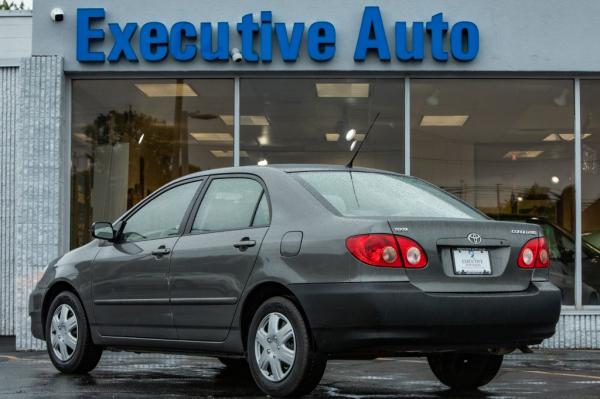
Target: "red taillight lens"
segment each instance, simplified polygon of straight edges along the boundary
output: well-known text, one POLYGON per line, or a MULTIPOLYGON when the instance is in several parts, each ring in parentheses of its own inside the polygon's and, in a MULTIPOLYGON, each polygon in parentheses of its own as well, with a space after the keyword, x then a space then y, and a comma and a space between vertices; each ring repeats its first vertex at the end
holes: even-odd
POLYGON ((549 257, 549 251, 547 243, 544 237, 536 238, 530 240, 522 247, 518 259, 518 266, 522 268, 547 268, 550 262, 549 257))
POLYGON ((350 237, 346 241, 346 245, 349 251, 359 260, 370 265, 384 267, 402 267, 402 263, 398 253, 398 248, 393 235, 383 234, 370 234, 350 237))
POLYGON ((404 267, 409 268, 424 268, 427 264, 427 257, 424 251, 420 245, 413 240, 409 238, 401 236, 396 236, 396 240, 400 249, 402 255, 404 267))
POLYGON ((382 267, 396 267, 421 268, 427 265, 427 258, 421 246, 411 239, 404 237, 396 236, 389 234, 371 234, 350 237, 346 241, 346 245, 349 251, 359 260, 370 265, 382 267))

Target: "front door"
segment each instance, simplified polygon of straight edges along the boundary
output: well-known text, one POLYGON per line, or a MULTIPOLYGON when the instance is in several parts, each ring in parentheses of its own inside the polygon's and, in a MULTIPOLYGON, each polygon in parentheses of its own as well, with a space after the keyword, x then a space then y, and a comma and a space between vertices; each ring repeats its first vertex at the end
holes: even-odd
POLYGON ((260 182, 251 178, 241 177, 219 177, 211 180, 187 234, 183 235, 176 244, 171 261, 171 300, 175 324, 179 339, 203 341, 221 341, 225 339, 229 331, 238 301, 254 265, 263 239, 268 229, 270 214, 267 195, 260 182))
POLYGON ((92 292, 96 322, 101 335, 117 337, 156 338, 172 339, 176 337, 169 298, 169 282, 168 277, 171 254, 183 229, 186 215, 200 186, 200 180, 177 185, 161 192, 144 204, 125 220, 125 224, 119 237, 115 243, 105 243, 98 253, 93 265, 92 292))

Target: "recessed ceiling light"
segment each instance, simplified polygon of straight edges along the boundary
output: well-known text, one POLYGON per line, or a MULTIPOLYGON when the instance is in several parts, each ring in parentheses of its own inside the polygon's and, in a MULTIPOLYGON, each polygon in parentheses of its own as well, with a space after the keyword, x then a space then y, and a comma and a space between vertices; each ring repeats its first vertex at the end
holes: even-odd
POLYGON ((331 142, 337 142, 339 139, 341 135, 338 133, 325 133, 325 137, 326 141, 331 142))
POLYGON ((316 83, 317 96, 321 98, 364 98, 369 97, 369 83, 316 83))
POLYGON ((420 125, 422 127, 426 127, 430 126, 435 127, 456 127, 463 126, 469 118, 469 115, 426 115, 422 117, 420 125))
MULTIPOLYGON (((247 126, 269 126, 269 123, 265 115, 240 115, 240 125, 247 126)), ((234 122, 234 115, 219 115, 219 117, 225 124, 229 126, 233 126, 234 122)))
MULTIPOLYGON (((573 141, 575 138, 575 134, 573 133, 552 133, 544 138, 543 141, 573 141)), ((582 140, 587 138, 591 136, 593 134, 589 133, 582 133, 582 140)))
POLYGON ((506 153, 503 157, 504 158, 508 158, 513 160, 517 160, 519 158, 535 158, 539 156, 544 152, 540 150, 516 150, 514 151, 510 151, 506 153))
POLYGON ((233 142, 233 136, 229 133, 206 133, 198 132, 190 133, 190 134, 194 139, 198 141, 221 142, 233 142))
POLYGON ((182 83, 140 83, 135 85, 138 89, 148 97, 196 97, 197 95, 195 91, 188 84, 182 83))
MULTIPOLYGON (((210 150, 211 154, 217 158, 233 158, 234 152, 231 150, 210 150)), ((241 152, 240 150, 240 157, 248 157, 248 153, 247 152, 242 150, 241 152)))

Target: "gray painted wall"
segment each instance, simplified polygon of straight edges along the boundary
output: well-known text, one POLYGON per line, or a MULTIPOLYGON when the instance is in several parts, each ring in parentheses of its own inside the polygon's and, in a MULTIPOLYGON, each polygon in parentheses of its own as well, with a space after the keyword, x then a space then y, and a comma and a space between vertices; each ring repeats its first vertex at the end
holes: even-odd
POLYGON ((15 226, 15 156, 16 138, 17 102, 19 69, 14 68, 0 68, 0 111, 0 335, 14 335, 14 288, 15 266, 14 262, 15 226))
POLYGON ((63 189, 67 183, 64 178, 65 158, 64 134, 62 130, 64 123, 64 78, 62 57, 25 57, 20 63, 19 112, 17 118, 16 153, 16 182, 15 199, 16 203, 15 278, 15 328, 17 349, 43 349, 42 342, 33 338, 30 333, 30 321, 28 313, 28 296, 51 260, 63 253, 66 236, 63 232, 63 224, 68 218, 63 213, 64 194, 63 189))
POLYGON ((490 72, 546 71, 553 72, 600 72, 600 43, 596 34, 600 2, 595 0, 566 1, 562 0, 451 0, 356 0, 305 0, 301 1, 261 0, 246 1, 232 0, 180 0, 166 3, 162 0, 64 0, 57 2, 36 2, 33 33, 33 55, 62 55, 65 59, 65 68, 67 72, 152 71, 226 72, 311 71, 370 71, 403 73, 410 72, 490 72), (107 11, 106 22, 137 22, 160 21, 170 26, 176 21, 187 20, 197 25, 201 22, 229 21, 230 27, 231 47, 239 47, 239 36, 235 29, 244 14, 255 13, 255 18, 261 10, 272 10, 274 22, 304 22, 308 24, 320 20, 330 21, 335 25, 337 33, 337 53, 333 61, 322 63, 313 62, 308 57, 304 45, 299 62, 286 64, 276 54, 271 64, 228 63, 222 64, 208 63, 197 59, 190 63, 162 62, 153 64, 121 62, 114 64, 79 64, 75 59, 76 33, 75 12, 78 7, 104 7, 107 11), (442 12, 450 24, 466 19, 478 25, 481 39, 479 55, 474 62, 466 63, 455 62, 437 63, 429 59, 422 63, 405 64, 394 60, 386 63, 374 58, 359 64, 352 60, 364 5, 377 5, 381 8, 389 42, 393 43, 394 21, 428 21, 435 13, 442 12), (59 4, 66 12, 64 22, 56 23, 49 18, 51 9, 59 4))
POLYGON ((18 65, 18 60, 23 57, 27 57, 31 56, 32 46, 32 15, 31 11, 0 11, 0 63, 6 64, 11 63, 18 65))

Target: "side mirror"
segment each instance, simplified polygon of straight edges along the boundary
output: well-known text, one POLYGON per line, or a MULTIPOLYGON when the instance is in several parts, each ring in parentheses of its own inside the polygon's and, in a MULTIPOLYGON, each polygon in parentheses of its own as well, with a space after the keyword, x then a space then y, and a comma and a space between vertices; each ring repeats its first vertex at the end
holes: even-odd
POLYGON ((95 222, 91 228, 91 234, 94 238, 111 241, 115 240, 115 232, 111 223, 107 222, 95 222))

